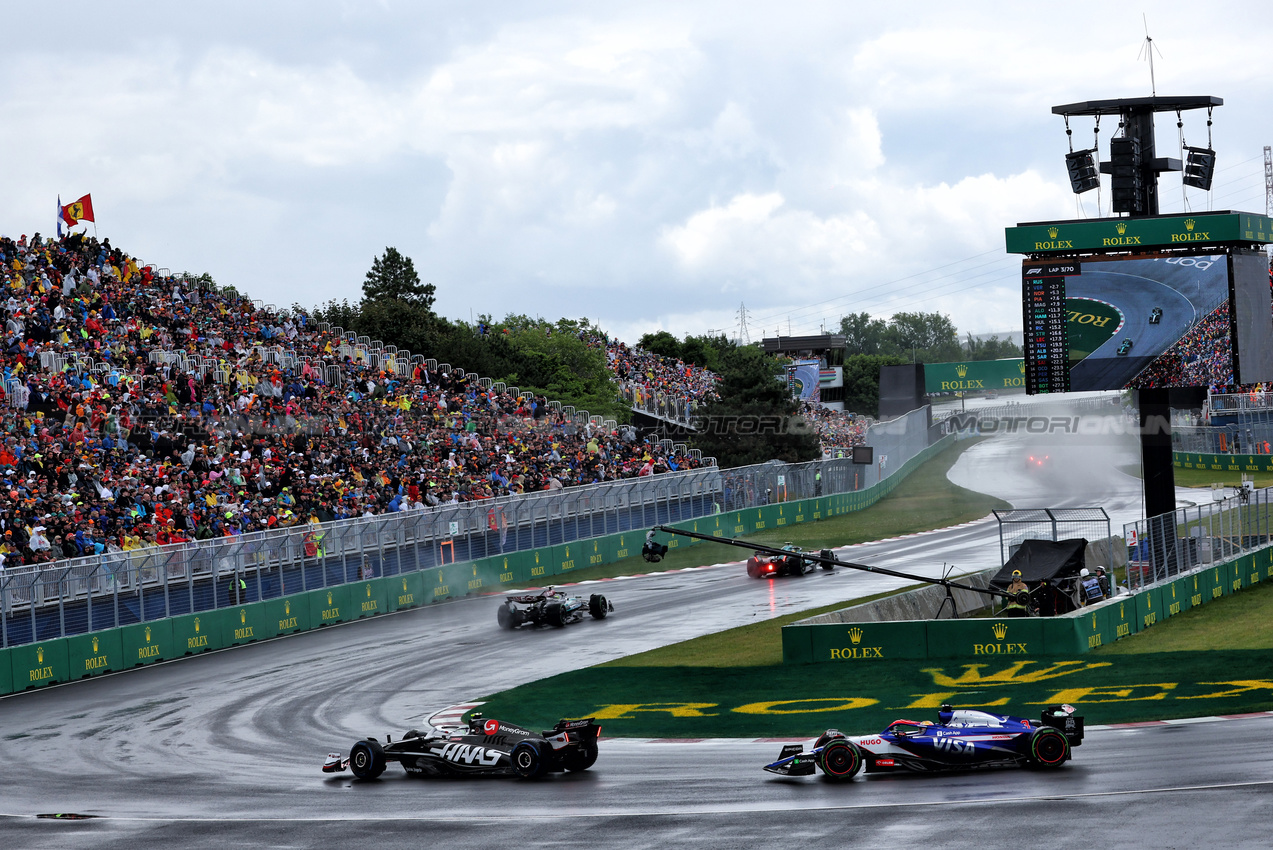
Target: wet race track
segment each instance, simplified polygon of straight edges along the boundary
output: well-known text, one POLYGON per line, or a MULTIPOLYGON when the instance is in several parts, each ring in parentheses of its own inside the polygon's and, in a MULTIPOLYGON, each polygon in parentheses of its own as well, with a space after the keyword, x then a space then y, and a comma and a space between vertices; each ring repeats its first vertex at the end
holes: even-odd
MULTIPOLYGON (((732 741, 677 743, 604 739, 595 769, 539 781, 410 779, 393 765, 379 781, 364 783, 318 771, 327 751, 346 750, 357 737, 418 727, 437 709, 545 676, 799 609, 878 592, 901 581, 849 570, 786 581, 753 581, 735 564, 581 586, 580 591, 607 593, 617 608, 611 619, 530 634, 501 632, 494 623, 499 596, 456 601, 0 699, 0 848, 95 848, 389 846, 743 847, 820 840, 846 847, 940 846, 1069 847, 1094 840, 1111 847, 1267 846, 1273 803, 1273 717, 1091 731, 1072 763, 1053 774, 1010 769, 936 776, 870 776, 845 785, 768 775, 759 767, 776 756, 780 744, 732 741), (37 819, 52 812, 97 815, 89 820, 37 819)), ((994 492, 1021 507, 1103 504, 1118 523, 1139 514, 1139 481, 1106 464, 1093 492, 1067 493, 1017 460, 1029 447, 1004 437, 974 446, 951 471, 958 483, 994 492)), ((841 558, 938 575, 946 562, 963 572, 998 564, 998 526, 985 523, 839 550, 841 558)))

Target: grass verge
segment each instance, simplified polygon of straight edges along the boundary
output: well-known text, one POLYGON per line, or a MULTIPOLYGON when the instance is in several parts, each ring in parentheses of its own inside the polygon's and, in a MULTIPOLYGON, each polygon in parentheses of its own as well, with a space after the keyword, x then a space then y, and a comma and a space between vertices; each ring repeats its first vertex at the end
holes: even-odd
POLYGON ((1036 718, 1044 705, 1073 703, 1090 725, 1120 723, 1273 710, 1273 683, 1267 676, 1273 665, 1273 649, 1082 657, 1077 659, 1009 658, 900 660, 737 668, 686 666, 659 668, 598 666, 564 674, 491 696, 481 709, 488 717, 505 717, 533 728, 549 728, 562 717, 596 717, 608 737, 812 737, 833 726, 855 735, 878 731, 898 716, 933 720, 940 704, 979 708, 1036 718))
MULTIPOLYGON (((814 522, 809 522, 754 534, 743 539, 769 545, 790 542, 809 550, 848 545, 952 526, 984 517, 996 508, 1004 509, 1011 507, 1004 501, 960 487, 949 481, 947 474, 962 453, 979 441, 966 439, 951 446, 914 471, 890 494, 868 509, 814 522)), ((678 569, 741 560, 747 554, 738 548, 716 543, 703 543, 674 550, 658 564, 648 564, 639 555, 610 564, 571 571, 569 580, 575 582, 678 569)), ((562 576, 557 576, 532 583, 526 586, 544 586, 563 583, 562 576)))

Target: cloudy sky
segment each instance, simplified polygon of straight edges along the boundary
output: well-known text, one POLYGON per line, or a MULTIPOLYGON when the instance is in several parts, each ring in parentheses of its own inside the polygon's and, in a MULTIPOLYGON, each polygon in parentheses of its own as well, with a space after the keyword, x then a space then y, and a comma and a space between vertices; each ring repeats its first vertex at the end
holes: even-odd
MULTIPOLYGON (((365 270, 389 244, 413 258, 422 278, 438 286, 438 312, 466 320, 479 313, 588 317, 626 341, 655 330, 737 333, 739 307, 745 303, 751 336, 835 328, 842 313, 937 309, 971 332, 1020 330, 1018 263, 1003 253, 1003 227, 1018 222, 1108 214, 1109 194, 1071 195, 1064 169, 1065 131, 1053 104, 1151 93, 1141 8, 1105 3, 642 2, 218 2, 29 3, 6 10, 6 49, 0 53, 0 234, 53 231, 55 204, 92 192, 99 236, 157 266, 209 274, 269 303, 314 305, 332 298, 359 298, 365 270)), ((1163 210, 1264 209, 1263 145, 1273 143, 1268 119, 1268 27, 1252 25, 1250 3, 1155 3, 1148 13, 1158 94, 1222 96, 1213 129, 1219 167, 1213 191, 1182 196, 1178 175, 1163 179, 1163 210)), ((1206 145, 1205 114, 1185 113, 1186 143, 1206 145)), ((1172 116, 1159 120, 1160 156, 1178 143, 1172 116)), ((1089 146, 1091 119, 1074 119, 1076 145, 1089 146)))

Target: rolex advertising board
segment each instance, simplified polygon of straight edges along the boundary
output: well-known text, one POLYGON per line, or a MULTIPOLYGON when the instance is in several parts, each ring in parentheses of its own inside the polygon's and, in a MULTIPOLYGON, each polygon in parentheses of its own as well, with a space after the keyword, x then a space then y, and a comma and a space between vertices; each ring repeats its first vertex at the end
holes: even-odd
POLYGON ((1025 363, 1022 357, 996 360, 925 363, 924 368, 925 391, 930 394, 949 392, 962 392, 970 396, 992 392, 1021 391, 1025 389, 1025 363))
POLYGON ((175 647, 181 654, 188 655, 223 648, 221 621, 225 615, 221 611, 215 610, 180 616, 172 618, 172 634, 175 647))
POLYGON ((955 657, 985 658, 998 660, 1005 657, 1033 656, 1046 654, 1044 643, 1044 618, 986 618, 982 619, 938 620, 928 621, 927 638, 928 656, 932 658, 955 657))
POLYGON ((68 676, 72 679, 123 669, 123 655, 122 636, 119 629, 108 629, 97 632, 65 638, 68 649, 68 676))
POLYGON ((818 662, 866 663, 906 658, 925 658, 927 653, 927 623, 923 621, 895 621, 858 623, 820 624, 809 626, 811 643, 811 661, 818 662))
POLYGON ((54 640, 17 646, 8 650, 12 667, 13 689, 16 693, 29 688, 68 681, 70 677, 68 648, 65 639, 54 640))
POLYGON ((123 667, 137 666, 181 656, 185 650, 177 650, 173 643, 172 620, 164 619, 121 627, 124 660, 123 667))

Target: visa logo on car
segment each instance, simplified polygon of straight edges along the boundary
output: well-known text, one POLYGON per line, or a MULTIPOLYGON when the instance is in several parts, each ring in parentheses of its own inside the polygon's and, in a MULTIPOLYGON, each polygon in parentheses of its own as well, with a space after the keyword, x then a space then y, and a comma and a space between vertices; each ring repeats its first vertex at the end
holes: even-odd
POLYGON ((442 759, 459 764, 476 764, 484 766, 493 766, 499 761, 501 754, 500 752, 473 745, 453 743, 431 748, 430 752, 442 759))

